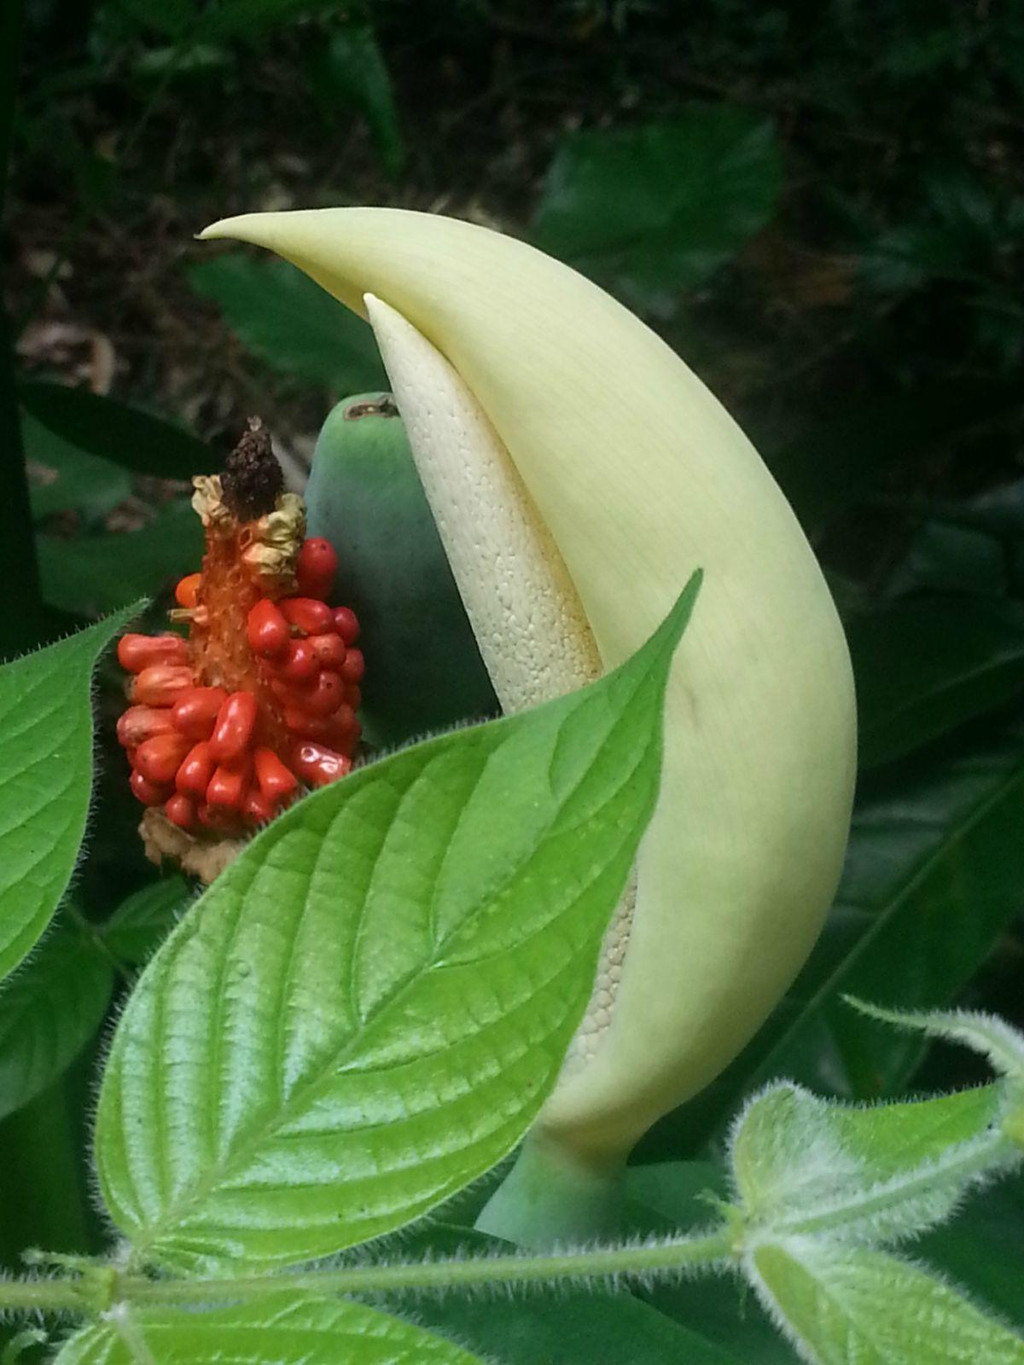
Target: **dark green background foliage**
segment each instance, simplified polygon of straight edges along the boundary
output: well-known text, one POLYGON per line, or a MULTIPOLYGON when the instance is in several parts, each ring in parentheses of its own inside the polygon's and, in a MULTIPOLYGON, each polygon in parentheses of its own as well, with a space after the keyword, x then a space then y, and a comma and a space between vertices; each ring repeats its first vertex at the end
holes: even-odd
MULTIPOLYGON (((647 1136, 638 1161, 704 1162, 743 1092, 773 1076, 789 1075, 823 1092, 864 1099, 948 1086, 979 1076, 961 1056, 876 1027, 840 1004, 844 992, 906 1007, 966 1002, 1024 1021, 1024 468, 1021 461, 1024 19, 1021 5, 899 0, 883 5, 648 0, 382 0, 370 5, 291 0, 3 0, 0 153, 6 155, 3 334, 0 338, 0 552, 5 588, 0 654, 9 655, 146 593, 163 605, 173 578, 198 566, 199 535, 184 500, 190 475, 216 466, 252 410, 262 413, 298 482, 321 420, 337 398, 384 382, 368 330, 283 263, 191 242, 205 221, 243 210, 369 201, 440 210, 520 233, 590 275, 644 316, 706 380, 746 427, 791 498, 828 571, 850 635, 861 702, 862 777, 847 872, 819 950, 765 1030, 716 1086, 647 1136)), ((61 932, 0 997, 0 1015, 38 1029, 50 1071, 3 1052, 0 1071, 19 1078, 0 1130, 0 1256, 11 1267, 25 1245, 94 1251, 102 1235, 85 1196, 84 1131, 103 1011, 172 922, 188 888, 155 880, 134 842, 135 816, 110 730, 119 702, 115 669, 99 675, 101 770, 92 837, 61 932), (73 994, 56 989, 80 952, 73 994), (132 892, 115 925, 97 930, 132 892)), ((792 1360, 725 1284, 656 1294, 652 1303, 561 1304, 557 1312, 599 1321, 609 1363, 690 1350, 694 1360, 792 1360), (719 1343, 694 1347, 676 1321, 719 1343)), ((1024 1318, 1023 1281, 1004 1270, 1022 1252, 1019 1209, 987 1195, 956 1237, 936 1233, 934 1256, 1012 1317, 1024 1318)), ((550 1348, 551 1314, 540 1297, 525 1309, 433 1308, 465 1341, 513 1343, 526 1359, 550 1348)), ((680 1191, 703 1166, 642 1184, 643 1227, 683 1216, 680 1191)))

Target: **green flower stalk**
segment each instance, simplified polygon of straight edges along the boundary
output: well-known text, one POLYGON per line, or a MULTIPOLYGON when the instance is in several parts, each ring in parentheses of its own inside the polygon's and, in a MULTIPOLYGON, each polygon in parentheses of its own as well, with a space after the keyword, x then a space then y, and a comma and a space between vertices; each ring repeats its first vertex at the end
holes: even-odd
POLYGON ((660 622, 695 567, 706 577, 687 643, 668 684, 662 793, 635 868, 635 882, 608 933, 591 1007, 516 1171, 482 1220, 487 1229, 532 1242, 593 1231, 607 1216, 607 1198, 628 1151, 652 1122, 712 1081, 757 1029, 805 961, 835 890, 847 838, 855 765, 855 706, 847 644, 818 564, 785 499, 742 431, 684 363, 636 317, 575 272, 523 243, 470 224, 406 211, 357 208, 243 216, 207 228, 204 238, 236 238, 268 247, 293 262, 374 326, 429 501, 495 691, 507 711, 571 690, 628 657, 660 622))

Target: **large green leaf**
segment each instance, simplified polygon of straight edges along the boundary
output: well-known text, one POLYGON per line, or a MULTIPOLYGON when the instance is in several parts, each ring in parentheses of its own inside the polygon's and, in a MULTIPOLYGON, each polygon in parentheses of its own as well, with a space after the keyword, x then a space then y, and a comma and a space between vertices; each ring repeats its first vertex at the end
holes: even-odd
POLYGON ((92 716, 90 700, 91 675, 98 655, 138 609, 137 604, 92 627, 47 648, 0 667, 0 978, 6 975, 24 957, 43 932, 67 887, 85 830, 92 783, 92 716))
POLYGON ((124 469, 167 478, 186 479, 214 468, 217 462, 209 447, 185 430, 151 414, 106 396, 95 395, 84 389, 33 380, 19 385, 19 398, 24 410, 53 438, 59 438, 82 452, 114 462, 124 469))
POLYGON ((808 1358, 823 1365, 954 1365, 1020 1365, 1024 1360, 1024 1340, 963 1299, 953 1288, 914 1266, 881 1252, 838 1244, 796 1239, 784 1247, 763 1245, 751 1253, 752 1275, 758 1294, 806 1350, 808 1358))
POLYGON ((186 500, 169 503, 145 527, 137 531, 79 536, 69 539, 40 534, 37 543, 44 597, 48 603, 65 611, 87 616, 111 610, 142 594, 153 595, 200 566, 203 550, 203 533, 201 523, 186 500))
POLYGON ((848 620, 847 631, 855 667, 860 715, 860 763, 865 769, 894 760, 1002 704, 1024 690, 1024 608, 1012 602, 949 596, 912 597, 848 620))
POLYGON ((476 1356, 413 1325, 352 1301, 276 1292, 268 1282, 268 1292, 258 1302, 203 1312, 153 1309, 122 1309, 110 1323, 86 1328, 66 1343, 57 1357, 58 1365, 211 1365, 369 1365, 482 1365, 476 1356))
POLYGON ((307 798, 268 827, 194 906, 147 968, 117 1030, 101 1093, 96 1142, 100 1183, 113 1217, 141 1254, 185 1267, 229 1258, 267 1264, 316 1258, 403 1225, 480 1175, 513 1148, 549 1091, 590 994, 599 946, 656 796, 660 758, 660 712, 665 672, 696 592, 696 577, 665 625, 632 660, 588 689, 530 712, 409 748, 307 798))
POLYGON ((564 137, 547 178, 533 224, 533 237, 539 246, 619 290, 629 301, 660 311, 671 311, 677 292, 698 286, 769 221, 776 208, 781 190, 781 155, 771 124, 733 105, 691 106, 673 119, 625 129, 571 132, 564 137))
POLYGON ((56 1081, 100 1027, 110 1000, 113 983, 113 965, 109 956, 82 930, 70 925, 53 931, 24 966, 0 987, 0 1119, 24 1106, 56 1081))
POLYGON ((233 252, 190 266, 188 276, 197 292, 217 303, 230 327, 251 353, 278 370, 344 393, 384 389, 388 383, 369 325, 350 311, 339 309, 330 296, 298 269, 281 260, 253 258, 241 252, 233 252))

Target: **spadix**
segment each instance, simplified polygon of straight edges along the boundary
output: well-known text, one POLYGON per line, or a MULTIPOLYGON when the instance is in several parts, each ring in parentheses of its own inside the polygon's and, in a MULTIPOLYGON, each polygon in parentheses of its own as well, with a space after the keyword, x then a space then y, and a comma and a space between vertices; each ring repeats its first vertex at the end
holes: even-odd
POLYGON ((655 1119, 712 1080, 757 1028, 806 958, 836 886, 846 842, 854 771, 855 725, 851 672, 843 633, 815 558, 783 496, 741 430, 683 362, 640 321, 580 275, 518 241, 467 223, 393 209, 339 209, 239 217, 212 226, 202 236, 239 238, 275 250, 373 322, 443 539, 496 690, 507 708, 527 704, 581 684, 596 666, 616 666, 651 634, 695 568, 704 568, 704 589, 668 690, 662 793, 637 863, 635 911, 626 906, 613 930, 586 1036, 537 1122, 541 1136, 594 1166, 615 1162, 655 1119))

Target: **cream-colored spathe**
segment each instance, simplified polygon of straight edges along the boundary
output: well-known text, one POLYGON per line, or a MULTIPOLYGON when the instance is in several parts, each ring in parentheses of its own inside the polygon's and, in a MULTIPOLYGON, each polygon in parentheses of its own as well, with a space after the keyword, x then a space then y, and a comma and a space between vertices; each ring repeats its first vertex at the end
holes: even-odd
POLYGON ((478 403, 451 365, 400 313, 370 294, 363 301, 391 381, 424 488, 483 658, 504 713, 511 713, 575 690, 601 675, 601 659, 577 593, 548 531, 532 505, 516 469, 478 403))
POLYGON ((805 959, 836 886, 846 841, 854 772, 855 720, 852 677, 843 633, 813 554, 785 500, 742 431, 682 361, 636 318, 581 276, 524 244, 474 225, 407 211, 357 208, 243 216, 216 224, 202 236, 238 238, 276 250, 358 312, 368 292, 392 307, 443 354, 474 396, 510 457, 572 580, 606 667, 620 663, 659 625, 693 568, 705 568, 704 588, 669 684, 662 793, 640 853, 638 902, 612 1023, 592 1063, 561 1081, 540 1117, 544 1128, 593 1160, 615 1160, 656 1118, 712 1079, 758 1027, 805 959))
MULTIPOLYGON (((579 688, 601 675, 601 661, 594 637, 569 574, 510 457, 467 385, 439 351, 393 308, 368 293, 363 300, 394 389, 417 467, 457 584, 502 708, 507 715, 579 688)), ((566 1074, 592 1059, 609 1028, 635 909, 636 887, 633 876, 607 931, 591 1001, 566 1060, 566 1074)))

